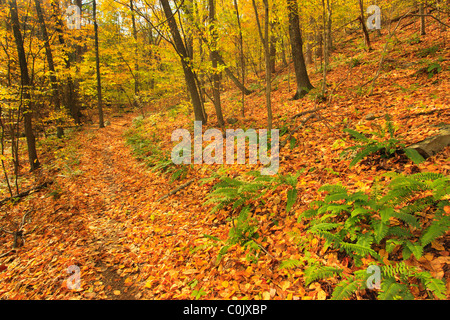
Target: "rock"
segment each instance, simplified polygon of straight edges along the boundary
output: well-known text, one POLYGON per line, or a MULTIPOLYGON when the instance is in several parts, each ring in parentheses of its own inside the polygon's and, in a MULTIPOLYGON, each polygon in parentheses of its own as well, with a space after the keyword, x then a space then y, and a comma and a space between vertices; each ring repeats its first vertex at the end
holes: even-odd
POLYGON ((426 159, 427 158, 432 156, 436 154, 445 148, 445 147, 450 146, 450 127, 446 126, 441 129, 439 134, 425 139, 419 142, 409 146, 408 148, 414 149, 426 159))

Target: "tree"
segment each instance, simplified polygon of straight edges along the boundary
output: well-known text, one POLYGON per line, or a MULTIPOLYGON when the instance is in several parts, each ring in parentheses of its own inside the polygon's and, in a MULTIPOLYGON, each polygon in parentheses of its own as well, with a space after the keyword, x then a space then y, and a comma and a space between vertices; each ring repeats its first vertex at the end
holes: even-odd
POLYGON ((183 69, 188 90, 190 95, 194 110, 195 121, 201 121, 206 124, 207 118, 205 114, 196 81, 195 76, 192 70, 191 65, 192 61, 190 61, 188 51, 182 39, 173 13, 168 0, 160 0, 161 5, 168 23, 171 35, 172 35, 173 43, 178 55, 180 56, 181 62, 183 69))
MULTIPOLYGON (((233 0, 235 9, 238 28, 239 36, 238 35, 239 41, 239 51, 242 81, 243 87, 245 84, 245 59, 243 45, 243 37, 241 23, 239 13, 239 9, 238 5, 237 0, 233 0)), ((241 112, 243 118, 245 114, 245 91, 242 91, 242 105, 241 112)))
MULTIPOLYGON (((49 39, 46 26, 43 12, 39 0, 35 0, 35 6, 39 22, 41 29, 42 36, 44 43, 45 50, 48 67, 50 71, 50 79, 51 85, 53 92, 53 98, 55 110, 56 112, 60 112, 61 106, 59 88, 56 77, 56 73, 55 68, 52 51, 50 45, 50 39, 49 39)), ((57 125, 57 137, 60 138, 64 135, 64 131, 62 125, 57 125)), ((61 122, 58 118, 56 122, 61 122)))
POLYGON ((359 0, 360 14, 360 15, 358 18, 361 24, 363 32, 365 43, 368 48, 369 52, 370 51, 372 50, 370 40, 369 34, 365 23, 365 18, 364 9, 363 0, 359 0))
POLYGON ((217 69, 218 65, 217 54, 215 54, 217 51, 217 40, 218 36, 215 24, 215 0, 209 0, 209 17, 211 37, 211 52, 210 56, 212 64, 213 72, 213 101, 217 117, 218 123, 220 127, 224 128, 224 121, 222 113, 220 97, 220 74, 217 69))
POLYGON ((299 99, 303 97, 313 88, 314 88, 309 79, 303 54, 303 48, 302 50, 303 43, 299 25, 298 5, 296 0, 287 0, 288 11, 289 25, 289 31, 292 54, 293 59, 297 85, 297 90, 293 98, 294 100, 299 99))
POLYGON ((11 18, 11 23, 16 44, 20 69, 21 79, 21 102, 23 106, 24 129, 27 143, 28 157, 31 172, 40 167, 40 164, 37 156, 35 136, 33 132, 32 117, 33 103, 31 99, 30 89, 32 84, 28 72, 28 66, 26 58, 20 26, 17 4, 16 0, 10 0, 9 2, 11 18))
POLYGON ((132 30, 133 38, 135 42, 134 44, 135 52, 135 63, 134 82, 134 94, 137 96, 139 93, 139 78, 138 49, 138 44, 137 31, 135 17, 133 0, 130 0, 131 22, 132 20, 132 30))
MULTIPOLYGON (((67 77, 65 82, 63 85, 61 90, 63 93, 61 101, 63 105, 67 107, 72 117, 77 125, 81 125, 80 113, 78 105, 77 98, 75 90, 75 84, 69 72, 67 72, 67 77)), ((61 18, 59 6, 59 2, 55 0, 51 2, 52 10, 52 18, 56 23, 56 27, 55 31, 57 32, 59 42, 63 47, 65 67, 66 70, 69 71, 71 66, 71 59, 69 56, 68 49, 65 42, 64 37, 63 31, 64 27, 61 18)), ((78 44, 77 47, 81 47, 78 44)), ((81 12, 81 6, 80 9, 81 12)))
POLYGON ((97 104, 99 119, 99 128, 103 128, 105 126, 104 125, 102 102, 101 78, 100 69, 99 48, 98 39, 98 28, 96 12, 96 0, 93 0, 93 10, 94 30, 95 52, 96 64, 97 86, 97 104))
POLYGON ((269 5, 268 0, 263 0, 265 15, 264 32, 264 36, 262 33, 261 27, 258 14, 257 6, 255 0, 251 0, 254 8, 258 31, 264 51, 265 62, 265 66, 266 100, 266 105, 268 116, 268 130, 270 131, 272 128, 272 120, 271 95, 271 62, 269 36, 269 5))

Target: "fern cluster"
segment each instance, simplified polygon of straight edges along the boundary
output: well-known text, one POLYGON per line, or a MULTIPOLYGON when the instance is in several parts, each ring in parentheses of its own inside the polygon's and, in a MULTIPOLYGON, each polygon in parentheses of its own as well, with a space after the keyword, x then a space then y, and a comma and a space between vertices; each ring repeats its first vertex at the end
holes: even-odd
POLYGON ((384 127, 373 124, 373 126, 377 127, 377 130, 369 132, 370 138, 364 134, 349 128, 344 129, 344 132, 349 134, 360 143, 360 144, 347 148, 342 152, 341 156, 345 155, 351 151, 355 151, 356 153, 350 164, 350 168, 355 165, 367 156, 378 152, 381 153, 382 157, 389 158, 398 150, 403 150, 408 157, 416 164, 424 161, 424 159, 415 149, 405 148, 405 144, 401 142, 401 140, 395 136, 395 129, 392 121, 389 115, 385 115, 386 122, 384 127))
MULTIPOLYGON (((362 259, 369 255, 384 264, 377 251, 384 249, 387 253, 400 252, 403 259, 408 259, 412 254, 418 259, 422 256, 426 246, 449 230, 450 224, 450 217, 445 214, 444 207, 450 205, 449 197, 450 191, 450 179, 440 174, 432 173, 421 173, 408 176, 404 176, 391 173, 387 175, 393 178, 389 185, 385 188, 376 185, 373 192, 370 196, 360 191, 351 193, 341 185, 325 185, 320 190, 328 193, 323 200, 314 202, 311 209, 304 212, 298 219, 311 218, 308 232, 323 238, 326 245, 347 253, 353 260, 356 266, 362 266, 362 259)), ((445 287, 440 280, 432 278, 428 273, 420 272, 406 268, 405 264, 398 264, 396 268, 389 266, 383 267, 383 276, 382 291, 380 299, 391 298, 398 296, 408 298, 410 294, 407 283, 408 278, 415 277, 421 280, 426 288, 440 298, 444 297, 445 287), (400 274, 402 277, 400 283, 395 282, 400 274)), ((343 280, 336 289, 335 297, 342 297, 362 287, 365 278, 360 275, 343 280)))
MULTIPOLYGON (((256 171, 249 172, 247 177, 242 177, 230 178, 220 169, 208 178, 202 179, 202 184, 216 179, 220 179, 213 187, 213 191, 208 195, 208 199, 204 204, 208 204, 212 203, 217 204, 211 209, 210 214, 212 214, 223 208, 230 206, 232 210, 238 213, 238 218, 228 217, 232 224, 226 243, 219 252, 218 260, 220 260, 227 251, 229 247, 235 244, 239 244, 244 247, 250 248, 250 251, 254 253, 260 250, 258 245, 255 241, 259 236, 257 232, 258 226, 256 219, 251 217, 251 211, 255 206, 264 205, 265 201, 261 199, 268 191, 276 188, 281 185, 287 185, 291 187, 287 193, 286 211, 289 212, 296 201, 297 195, 297 190, 296 188, 297 180, 302 171, 298 172, 294 175, 265 176, 256 171)), ((254 260, 250 255, 247 257, 254 260)))

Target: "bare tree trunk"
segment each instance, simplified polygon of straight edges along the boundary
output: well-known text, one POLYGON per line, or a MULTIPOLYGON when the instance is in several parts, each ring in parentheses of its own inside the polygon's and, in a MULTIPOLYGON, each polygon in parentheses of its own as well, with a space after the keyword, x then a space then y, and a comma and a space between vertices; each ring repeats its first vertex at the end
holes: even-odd
MULTIPOLYGON (((238 0, 234 0, 234 4, 239 32, 239 47, 240 57, 241 67, 242 81, 242 85, 245 86, 245 61, 243 45, 243 36, 242 32, 238 6, 237 1, 238 0)), ((242 91, 242 105, 241 112, 243 118, 245 115, 245 93, 246 92, 242 91)))
POLYGON ((134 3, 133 5, 133 0, 130 0, 130 7, 132 24, 132 28, 133 36, 135 43, 134 45, 135 49, 135 61, 134 70, 135 68, 134 77, 134 94, 137 96, 139 93, 139 67, 138 60, 139 62, 138 53, 138 45, 137 41, 138 41, 137 35, 137 31, 134 13, 133 11, 134 3))
POLYGON ((421 35, 426 35, 426 30, 425 13, 424 4, 421 2, 419 5, 419 12, 421 24, 420 25, 420 29, 421 35))
MULTIPOLYGON (((76 99, 75 86, 69 72, 67 78, 67 82, 64 87, 62 91, 63 91, 62 104, 68 108, 71 115, 77 125, 81 125, 80 113, 76 99)), ((56 23, 56 31, 58 34, 59 43, 63 46, 63 52, 68 52, 65 46, 65 42, 63 34, 63 24, 59 16, 59 1, 52 1, 51 3, 53 14, 52 12, 52 17, 56 23)), ((70 69, 71 63, 70 59, 67 54, 64 55, 65 67, 68 71, 70 69)))
POLYGON ((35 137, 33 132, 32 119, 32 104, 30 91, 31 82, 29 76, 27 63, 20 26, 18 14, 17 4, 16 0, 10 0, 9 3, 10 7, 11 21, 13 31, 16 44, 21 75, 21 85, 23 110, 24 126, 28 152, 28 157, 31 171, 39 168, 40 164, 37 155, 35 137))
POLYGON ((212 77, 213 79, 213 95, 214 105, 216 113, 219 126, 223 129, 224 127, 224 122, 221 105, 220 94, 220 74, 217 70, 218 62, 216 58, 216 54, 213 53, 217 51, 217 39, 218 37, 215 24, 215 0, 209 0, 209 17, 211 37, 211 47, 212 47, 210 56, 212 64, 213 71, 214 73, 212 77))
POLYGON ((100 69, 99 53, 98 34, 98 27, 96 15, 96 0, 93 0, 93 11, 94 29, 95 51, 96 63, 97 85, 97 103, 99 118, 99 128, 103 128, 105 126, 104 125, 102 102, 101 78, 100 69))
POLYGON ((306 95, 313 87, 309 79, 303 54, 303 50, 302 48, 303 44, 299 24, 298 6, 296 0, 287 0, 289 20, 289 30, 292 53, 297 84, 297 89, 296 93, 292 99, 299 99, 306 95))
POLYGON ((257 6, 255 0, 252 0, 252 2, 255 13, 258 30, 263 47, 264 50, 265 64, 266 100, 266 106, 268 114, 268 130, 272 130, 272 121, 271 96, 271 71, 270 69, 271 65, 270 60, 269 27, 269 5, 268 0, 263 0, 265 14, 264 35, 262 33, 261 27, 258 14, 257 6))
MULTIPOLYGON (((43 38, 47 61, 50 73, 50 80, 53 92, 53 96, 54 104, 56 112, 59 112, 61 107, 59 88, 56 77, 56 72, 55 70, 53 57, 51 49, 48 35, 43 12, 39 0, 35 0, 35 5, 38 18, 41 29, 42 36, 43 38)), ((64 135, 63 127, 57 124, 57 137, 60 138, 64 135)), ((58 118, 56 122, 61 122, 58 118)))
MULTIPOLYGON (((305 64, 312 64, 313 62, 313 55, 312 48, 313 38, 314 40, 313 32, 309 31, 308 31, 306 35, 307 43, 306 41, 305 50, 305 64)), ((310 20, 309 18, 310 26, 313 26, 315 22, 313 18, 311 16, 310 20)))
POLYGON ((364 9, 363 0, 359 0, 360 12, 360 17, 357 19, 360 21, 362 28, 364 36, 365 43, 368 48, 369 52, 370 51, 372 50, 370 40, 369 34, 365 23, 365 18, 364 9))
POLYGON ((195 121, 201 121, 205 124, 207 120, 206 114, 204 113, 202 104, 200 96, 194 74, 190 66, 189 57, 188 52, 186 48, 179 32, 178 27, 168 0, 160 0, 160 2, 167 20, 173 40, 177 52, 180 57, 183 69, 188 90, 190 94, 194 109, 195 121))
POLYGON ((270 44, 269 48, 270 58, 270 69, 271 73, 275 73, 276 71, 276 55, 277 51, 276 48, 277 38, 274 34, 274 25, 272 22, 271 26, 271 30, 272 30, 270 38, 270 44))

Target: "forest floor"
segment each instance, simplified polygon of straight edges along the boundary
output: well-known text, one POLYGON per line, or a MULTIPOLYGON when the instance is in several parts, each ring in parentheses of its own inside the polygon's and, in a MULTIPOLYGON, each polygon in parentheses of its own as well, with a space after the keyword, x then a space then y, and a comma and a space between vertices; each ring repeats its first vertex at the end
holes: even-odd
MULTIPOLYGON (((174 172, 167 174, 151 170, 146 162, 157 149, 170 153, 173 144, 170 137, 174 129, 191 127, 193 115, 183 106, 169 109, 171 101, 161 100, 149 107, 143 119, 139 112, 110 117, 111 124, 102 129, 87 125, 67 133, 66 138, 41 140, 39 146, 42 168, 33 173, 24 173, 23 184, 38 185, 47 180, 49 186, 16 202, 2 205, 0 225, 10 229, 17 227, 25 213, 24 244, 0 259, 0 299, 329 299, 338 279, 330 278, 305 285, 305 266, 279 268, 283 261, 301 259, 304 252, 320 263, 342 269, 345 276, 359 269, 329 247, 323 247, 323 240, 306 233, 305 225, 297 219, 312 201, 322 199, 324 194, 317 190, 325 184, 341 183, 353 191, 360 190, 367 192, 383 173, 393 171, 409 174, 419 172, 437 172, 448 176, 450 172, 450 147, 417 166, 399 155, 389 160, 364 161, 349 169, 350 160, 338 157, 344 148, 353 144, 342 131, 347 126, 361 131, 373 129, 375 124, 384 126, 384 115, 390 115, 403 142, 408 145, 438 133, 441 126, 450 124, 450 60, 449 31, 442 31, 437 24, 429 24, 426 37, 418 35, 418 22, 399 29, 387 55, 372 95, 368 95, 370 84, 366 84, 376 72, 387 38, 374 36, 373 51, 368 53, 361 46, 360 36, 349 36, 344 46, 337 45, 328 76, 329 90, 333 93, 331 101, 316 103, 317 89, 302 100, 292 101, 294 77, 285 68, 278 71, 273 82, 274 128, 293 130, 304 121, 304 125, 292 135, 296 140, 280 149, 280 174, 289 175, 303 169, 297 184, 298 198, 291 211, 286 213, 287 187, 280 186, 265 193, 252 213, 257 222, 261 249, 255 254, 239 244, 231 245, 219 262, 217 258, 233 224, 227 218, 235 214, 229 206, 211 215, 212 204, 204 205, 217 179, 202 183, 201 179, 210 177, 212 172, 218 172, 219 165, 193 165, 180 172, 181 176, 171 182, 174 172), (71 291, 66 285, 74 275, 66 271, 72 265, 80 267, 80 288, 71 291), (324 107, 306 122, 309 114, 293 119, 296 114, 316 107, 324 107), (192 184, 158 202, 163 195, 192 179, 192 184), (143 138, 137 145, 130 141, 138 136, 143 138)), ((223 92, 222 103, 226 117, 233 116, 238 122, 226 128, 266 128, 266 116, 263 85, 255 80, 252 86, 258 90, 246 98, 246 117, 240 117, 240 93, 233 88, 223 92)), ((420 260, 411 255, 406 264, 420 268, 447 282, 447 298, 450 298, 450 238, 448 232, 427 248, 420 260)), ((223 165, 230 177, 237 177, 260 166, 223 165)), ((10 250, 13 238, 3 232, 0 236, 1 254, 10 250)), ((310 74, 313 85, 320 89, 321 71, 311 68, 310 74)), ((209 123, 204 129, 215 125, 213 107, 208 103, 209 123)), ((352 299, 373 299, 371 292, 357 292, 352 299)), ((428 299, 428 292, 418 289, 412 292, 417 299, 428 299)))

